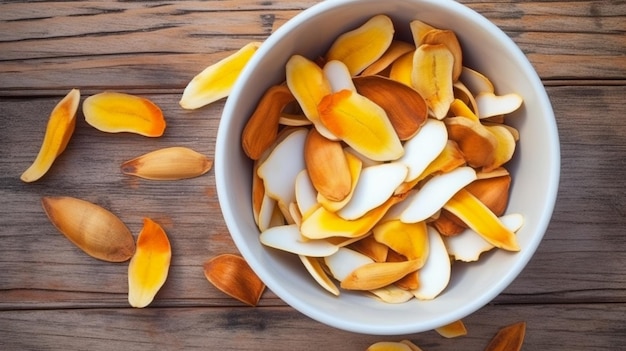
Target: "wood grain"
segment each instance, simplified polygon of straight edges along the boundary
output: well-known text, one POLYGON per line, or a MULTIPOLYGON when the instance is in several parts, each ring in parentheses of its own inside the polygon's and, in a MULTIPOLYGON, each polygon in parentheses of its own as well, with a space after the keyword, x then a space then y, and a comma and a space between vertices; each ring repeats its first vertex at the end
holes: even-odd
POLYGON ((481 350, 500 327, 524 319, 528 324, 525 350, 616 350, 626 343, 626 243, 623 232, 626 227, 626 120, 623 116, 623 100, 626 95, 626 3, 622 1, 546 1, 472 0, 460 1, 500 26, 525 52, 545 83, 556 115, 561 144, 561 179, 556 208, 545 238, 531 262, 511 286, 487 306, 465 319, 470 335, 454 340, 443 339, 434 332, 390 337, 352 334, 327 327, 296 312, 268 290, 264 294, 258 308, 249 308, 217 291, 203 277, 202 262, 216 254, 237 252, 221 216, 213 172, 197 178, 174 182, 154 182, 123 175, 118 168, 123 161, 158 148, 177 145, 191 147, 213 159, 215 140, 224 100, 193 112, 181 109, 178 104, 184 85, 200 70, 253 40, 264 40, 274 29, 317 0, 279 1, 224 0, 212 1, 0 1, 0 350, 104 349, 121 348, 125 350, 154 349, 323 350, 363 350, 375 341, 410 339, 426 350, 481 350), (127 263, 114 264, 97 261, 77 249, 50 224, 41 207, 40 198, 49 195, 69 195, 95 202, 117 214, 136 235, 146 215, 162 224, 170 237, 174 256, 168 280, 148 310, 129 309, 127 301, 127 263), (79 113, 76 131, 68 147, 43 179, 28 185, 18 179, 37 154, 49 113, 58 100, 75 86, 86 96, 105 90, 117 90, 145 96, 161 106, 169 123, 164 137, 152 139, 130 134, 105 134, 89 126, 79 113))

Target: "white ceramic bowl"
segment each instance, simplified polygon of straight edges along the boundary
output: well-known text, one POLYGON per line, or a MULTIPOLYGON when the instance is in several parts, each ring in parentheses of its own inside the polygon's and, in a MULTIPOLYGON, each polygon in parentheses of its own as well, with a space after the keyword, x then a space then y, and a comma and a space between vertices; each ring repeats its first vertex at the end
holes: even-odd
POLYGON ((269 37, 245 69, 227 101, 218 131, 215 159, 215 174, 220 205, 228 228, 238 249, 258 275, 275 294, 300 312, 316 320, 339 329, 366 334, 395 335, 427 331, 465 317, 488 303, 505 289, 519 274, 534 254, 548 226, 555 202, 560 172, 560 149, 555 119, 548 97, 538 76, 525 56, 509 37, 488 20, 472 10, 454 1, 434 0, 327 0, 307 9, 285 24, 269 37), (285 64, 291 55, 296 53, 312 58, 324 53, 338 35, 356 27, 376 14, 387 14, 394 22, 397 34, 410 42, 409 21, 419 19, 436 27, 453 30, 459 38, 464 51, 464 64, 482 72, 492 79, 499 94, 516 92, 524 98, 524 106, 508 119, 521 133, 514 160, 507 165, 513 176, 508 213, 522 213, 526 223, 517 235, 522 251, 512 254, 498 249, 483 255, 478 263, 454 264, 451 282, 442 294, 432 301, 412 300, 403 304, 387 304, 358 293, 342 292, 339 297, 333 296, 317 285, 296 256, 265 247, 260 244, 251 208, 251 161, 243 154, 241 146, 241 131, 267 87, 285 80, 285 64))

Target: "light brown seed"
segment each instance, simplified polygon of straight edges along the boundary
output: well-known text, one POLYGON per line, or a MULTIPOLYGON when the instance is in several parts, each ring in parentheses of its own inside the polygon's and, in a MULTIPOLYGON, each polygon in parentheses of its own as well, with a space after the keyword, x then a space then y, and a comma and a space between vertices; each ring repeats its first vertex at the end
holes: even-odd
POLYGON ((323 196, 327 199, 333 201, 341 201, 347 197, 352 188, 352 183, 351 174, 347 159, 343 150, 342 145, 339 141, 332 141, 319 134, 315 128, 312 128, 307 137, 304 148, 304 159, 306 164, 306 168, 314 188, 323 196))
POLYGON ((70 197, 42 197, 42 204, 43 208, 53 225, 73 243, 89 255, 100 260, 112 262, 122 262, 131 258, 135 251, 135 243, 131 232, 119 218, 109 211, 95 204, 81 199, 70 197))
POLYGON ((221 291, 230 296, 250 306, 256 306, 265 288, 265 284, 261 281, 248 264, 241 256, 233 254, 221 254, 206 261, 203 266, 205 276, 209 282, 221 291))
POLYGON ((519 351, 522 347, 525 335, 526 324, 524 321, 509 325, 500 329, 485 349, 485 351, 519 351))
POLYGON ((213 162, 205 156, 189 148, 183 147, 170 147, 153 151, 123 163, 120 170, 125 174, 152 180, 178 180, 196 177, 206 173, 211 169, 213 162))

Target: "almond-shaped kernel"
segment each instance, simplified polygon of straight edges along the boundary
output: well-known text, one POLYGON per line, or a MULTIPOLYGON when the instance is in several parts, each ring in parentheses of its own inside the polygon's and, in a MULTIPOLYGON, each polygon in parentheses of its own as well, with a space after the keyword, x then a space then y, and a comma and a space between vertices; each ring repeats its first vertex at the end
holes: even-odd
POLYGON ((185 147, 169 147, 156 150, 127 161, 122 164, 121 169, 122 173, 152 180, 177 180, 197 177, 206 173, 211 169, 213 162, 202 154, 192 149, 185 147))
POLYGON ((142 308, 148 306, 152 301, 167 279, 171 260, 171 246, 168 238, 165 232, 161 226, 149 218, 144 218, 144 224, 142 229, 138 236, 136 252, 131 259, 128 269, 128 283, 129 287, 128 300, 131 306, 137 308, 142 308))
POLYGON ((50 168, 56 159, 65 149, 74 131, 76 122, 75 117, 80 98, 80 91, 76 89, 72 89, 55 107, 50 114, 43 140, 38 154, 33 162, 26 171, 23 172, 20 178, 23 182, 33 182, 44 176, 50 168))
POLYGON ((206 261, 203 266, 204 274, 208 281, 219 290, 245 304, 252 306, 257 305, 265 288, 265 284, 260 279, 254 272, 246 261, 241 256, 233 254, 220 254, 206 261))
POLYGON ((449 117, 444 120, 448 131, 449 139, 455 141, 460 148, 469 166, 477 168, 493 164, 495 150, 497 146, 497 140, 495 136, 484 127, 481 123, 470 118, 461 117, 449 117))
POLYGON ((517 351, 521 350, 525 336, 526 324, 525 322, 519 322, 507 326, 500 329, 490 342, 485 349, 485 351, 517 351))
POLYGON ((405 179, 408 171, 407 167, 403 164, 396 162, 391 162, 365 168, 362 171, 352 197, 350 201, 336 213, 346 220, 355 220, 363 216, 370 211, 386 202, 393 194, 395 190, 405 179))
POLYGON ((248 120, 242 133, 242 147, 247 156, 254 160, 259 159, 264 152, 276 141, 278 134, 280 117, 283 110, 288 104, 295 100, 294 96, 286 85, 276 85, 269 88, 261 98, 255 110, 248 120))
POLYGON ((207 67, 193 78, 184 89, 179 105, 185 109, 196 109, 204 106, 228 96, 241 72, 260 46, 261 42, 250 42, 234 53, 207 67))
POLYGON ((327 61, 336 60, 344 62, 350 71, 351 75, 355 76, 376 61, 387 51, 393 40, 395 30, 391 19, 385 15, 376 15, 359 27, 353 30, 346 32, 338 37, 331 46, 326 56, 327 61))
POLYGON ((340 142, 327 139, 323 136, 313 127, 309 132, 304 147, 304 158, 309 177, 315 189, 324 197, 332 201, 341 201, 347 197, 352 188, 352 184, 351 174, 348 162, 342 146, 340 142))
POLYGON ((53 225, 73 243, 90 256, 107 262, 121 262, 129 260, 135 252, 135 241, 130 231, 118 217, 109 211, 95 204, 81 199, 70 197, 42 197, 42 204, 43 208, 53 225))
POLYGON ((415 297, 421 300, 428 300, 433 299, 439 295, 447 286, 449 282, 451 274, 451 265, 447 250, 440 234, 433 228, 428 225, 428 232, 429 252, 427 260, 424 265, 420 268, 420 286, 416 289, 412 291, 415 297))
POLYGON ((325 197, 320 193, 317 194, 317 202, 328 210, 332 212, 337 212, 348 204, 352 198, 356 187, 360 178, 362 167, 363 169, 363 163, 361 159, 353 153, 350 152, 344 149, 345 156, 347 161, 351 179, 351 188, 349 193, 343 200, 339 201, 334 201, 330 200, 325 197))
POLYGON ((371 290, 390 285, 408 274, 419 269, 422 263, 417 260, 409 260, 400 262, 375 262, 363 265, 354 270, 345 278, 341 282, 340 286, 345 289, 352 290, 371 290))
POLYGON ((364 77, 355 77, 354 83, 358 93, 371 100, 385 110, 389 119, 395 130, 400 140, 404 141, 409 139, 416 135, 427 120, 428 116, 428 107, 423 97, 416 91, 410 87, 397 81, 379 76, 368 76, 364 77))
POLYGON ((124 93, 112 92, 103 92, 90 96, 84 100, 82 107, 86 122, 95 128, 101 131, 111 133, 129 132, 149 137, 160 137, 164 132, 166 127, 166 123, 161 109, 149 99, 142 97, 124 93))
POLYGON ((414 88, 423 96, 427 103, 433 116, 440 120, 445 117, 454 98, 453 83, 454 56, 444 44, 423 44, 416 49, 413 59, 413 68, 411 81, 414 88))

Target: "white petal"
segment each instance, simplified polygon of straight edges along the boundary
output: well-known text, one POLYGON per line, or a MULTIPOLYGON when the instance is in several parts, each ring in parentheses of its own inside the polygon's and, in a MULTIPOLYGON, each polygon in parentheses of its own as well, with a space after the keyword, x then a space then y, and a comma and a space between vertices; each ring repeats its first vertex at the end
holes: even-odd
POLYGON ((416 195, 411 198, 408 206, 405 211, 401 214, 401 220, 406 223, 413 223, 425 220, 439 211, 448 200, 458 191, 476 179, 476 172, 470 167, 459 167, 449 172, 435 176, 429 180, 418 190, 416 195))
POLYGON ((347 248, 341 247, 337 252, 332 255, 325 257, 324 260, 326 265, 335 279, 342 281, 351 273, 356 269, 366 264, 375 262, 367 256, 347 248))
POLYGON ((337 92, 343 90, 357 91, 353 83, 351 75, 347 66, 343 62, 336 60, 332 60, 325 64, 323 71, 325 76, 329 83, 331 87, 332 92, 337 92))
POLYGON ((405 154, 397 161, 406 165, 409 170, 407 177, 405 181, 410 182, 419 176, 427 167, 444 149, 447 143, 448 135, 445 124, 441 121, 429 118, 416 135, 404 143, 405 154))
POLYGON ((428 226, 429 242, 429 253, 427 261, 419 271, 419 277, 420 285, 418 289, 412 290, 412 292, 416 298, 424 300, 429 300, 434 298, 440 294, 446 287, 450 281, 451 267, 450 260, 445 246, 440 234, 433 228, 428 226))
POLYGON ((389 199, 393 194, 396 188, 403 182, 406 177, 408 170, 404 164, 394 162, 368 167, 363 169, 350 202, 336 213, 344 219, 351 220, 358 219, 371 210, 379 206, 389 199))
POLYGON ((302 170, 296 178, 295 183, 295 192, 296 202, 299 210, 302 215, 306 215, 309 211, 317 206, 317 193, 310 180, 307 170, 302 170))
POLYGON ((514 93, 498 96, 492 93, 480 93, 475 98, 478 109, 478 115, 481 119, 496 116, 508 114, 518 109, 521 105, 523 101, 521 96, 514 93))
POLYGON ((261 243, 267 246, 300 255, 303 255, 311 257, 322 257, 329 256, 337 252, 338 247, 325 240, 303 240, 297 225, 293 224, 291 225, 285 225, 271 228, 261 233, 260 238, 261 243))

